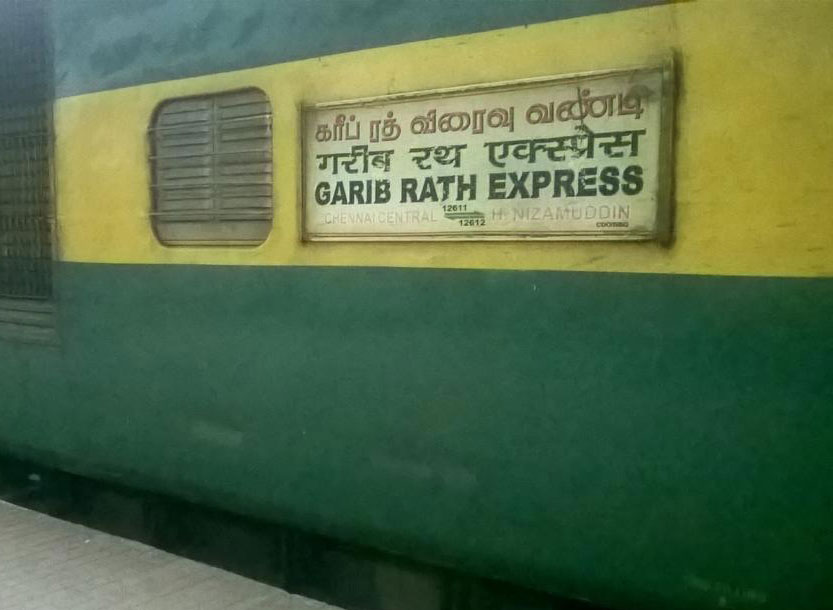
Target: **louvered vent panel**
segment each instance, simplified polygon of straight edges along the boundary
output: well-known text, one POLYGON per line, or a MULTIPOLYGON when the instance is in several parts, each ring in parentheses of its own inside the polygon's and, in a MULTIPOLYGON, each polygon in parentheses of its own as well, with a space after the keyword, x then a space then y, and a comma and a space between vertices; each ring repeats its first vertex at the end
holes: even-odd
POLYGON ((266 239, 272 227, 272 124, 270 104, 264 93, 258 90, 246 90, 210 96, 173 100, 166 103, 159 110, 150 132, 151 138, 154 210, 152 214, 155 231, 162 242, 167 244, 222 243, 259 244, 266 239))

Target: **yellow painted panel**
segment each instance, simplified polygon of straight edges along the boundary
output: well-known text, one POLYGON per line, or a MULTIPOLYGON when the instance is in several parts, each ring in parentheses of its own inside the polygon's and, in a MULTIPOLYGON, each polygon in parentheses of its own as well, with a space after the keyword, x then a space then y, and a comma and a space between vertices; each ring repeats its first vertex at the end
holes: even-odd
POLYGON ((221 74, 139 86, 60 99, 56 106, 58 208, 62 260, 83 262, 203 264, 384 266, 575 270, 748 275, 825 276, 833 274, 833 58, 833 1, 703 0, 389 47, 221 74), (299 108, 302 104, 632 65, 664 53, 674 49, 680 61, 675 173, 676 189, 675 243, 669 248, 650 243, 302 243, 299 236, 299 108), (146 131, 155 105, 169 98, 245 87, 258 86, 268 93, 274 109, 276 225, 266 243, 256 248, 222 247, 163 247, 154 237, 149 220, 150 197, 146 131))

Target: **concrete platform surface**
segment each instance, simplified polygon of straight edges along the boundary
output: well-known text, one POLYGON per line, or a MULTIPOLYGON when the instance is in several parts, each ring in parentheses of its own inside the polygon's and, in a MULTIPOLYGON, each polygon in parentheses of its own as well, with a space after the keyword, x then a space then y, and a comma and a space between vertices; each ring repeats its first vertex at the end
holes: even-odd
POLYGON ((179 557, 140 543, 113 536, 0 501, 0 610, 337 610, 333 606, 307 599, 226 571, 179 557))

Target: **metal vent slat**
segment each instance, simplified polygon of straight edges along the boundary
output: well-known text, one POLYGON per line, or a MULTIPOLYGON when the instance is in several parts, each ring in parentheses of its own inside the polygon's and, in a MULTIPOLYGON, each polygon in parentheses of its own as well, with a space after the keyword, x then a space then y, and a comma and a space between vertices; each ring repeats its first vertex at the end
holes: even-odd
POLYGON ((161 107, 149 132, 153 180, 151 187, 154 199, 153 223, 158 236, 164 243, 258 243, 263 241, 272 227, 272 121, 270 104, 264 93, 258 90, 246 90, 203 97, 168 101, 161 107))

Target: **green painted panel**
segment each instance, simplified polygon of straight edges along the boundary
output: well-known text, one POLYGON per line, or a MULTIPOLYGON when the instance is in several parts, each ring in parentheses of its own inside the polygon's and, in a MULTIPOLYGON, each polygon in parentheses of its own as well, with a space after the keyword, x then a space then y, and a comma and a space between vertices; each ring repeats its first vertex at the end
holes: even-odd
POLYGON ((816 610, 820 599, 833 599, 830 466, 833 462, 833 279, 803 279, 441 270, 152 266, 61 264, 57 271, 63 343, 59 349, 0 343, 1 443, 60 460, 64 467, 162 490, 416 557, 618 607, 690 608, 749 607, 816 610))
POLYGON ((662 0, 249 0, 61 0, 55 2, 56 69, 59 97, 150 82, 208 74, 362 49, 588 15, 659 4, 662 0))

